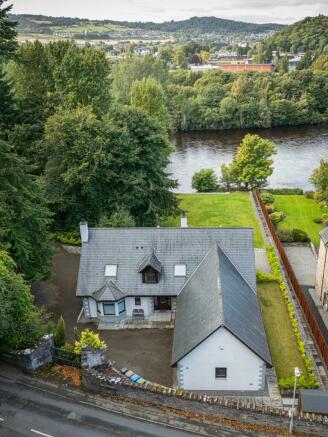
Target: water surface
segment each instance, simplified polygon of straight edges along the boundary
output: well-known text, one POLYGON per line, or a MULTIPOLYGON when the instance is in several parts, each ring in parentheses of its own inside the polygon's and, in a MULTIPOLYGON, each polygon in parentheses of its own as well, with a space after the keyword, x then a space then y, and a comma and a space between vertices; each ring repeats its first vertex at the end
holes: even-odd
POLYGON ((269 187, 276 188, 300 187, 306 190, 313 189, 309 179, 313 171, 319 164, 321 159, 328 159, 328 124, 308 127, 293 127, 253 130, 210 131, 179 133, 172 136, 172 142, 176 148, 171 157, 171 163, 168 168, 174 179, 178 179, 179 185, 177 191, 185 193, 192 192, 191 181, 193 174, 203 168, 213 168, 220 178, 220 164, 230 163, 235 152, 243 137, 247 133, 255 133, 271 141, 276 145, 277 153, 274 157, 274 171, 269 180, 269 187))

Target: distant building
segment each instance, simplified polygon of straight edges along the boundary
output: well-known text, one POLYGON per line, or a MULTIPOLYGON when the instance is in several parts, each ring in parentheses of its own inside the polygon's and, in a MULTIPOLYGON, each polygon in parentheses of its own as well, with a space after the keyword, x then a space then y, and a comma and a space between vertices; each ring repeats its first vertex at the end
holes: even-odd
POLYGON ((145 47, 138 47, 134 49, 134 53, 141 56, 145 56, 151 54, 151 50, 149 48, 145 47))
POLYGON ((254 64, 246 63, 244 64, 220 64, 215 67, 217 68, 224 71, 238 72, 245 71, 250 71, 267 72, 271 72, 275 69, 273 64, 254 64))

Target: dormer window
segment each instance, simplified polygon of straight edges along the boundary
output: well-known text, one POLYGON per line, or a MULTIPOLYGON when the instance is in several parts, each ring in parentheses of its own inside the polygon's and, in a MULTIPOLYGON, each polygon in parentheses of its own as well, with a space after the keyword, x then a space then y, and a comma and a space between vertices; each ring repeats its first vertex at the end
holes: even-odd
POLYGON ((154 250, 153 250, 149 253, 151 254, 146 255, 139 266, 139 270, 138 270, 142 275, 142 282, 146 284, 155 284, 159 282, 159 276, 162 270, 162 265, 161 263, 155 254, 154 250))
POLYGON ((177 277, 186 277, 186 265, 183 264, 179 264, 174 266, 174 276, 177 277))
POLYGON ((159 278, 158 277, 158 272, 151 267, 149 266, 145 268, 142 273, 142 282, 148 284, 154 284, 158 283, 159 278))
POLYGON ((117 275, 117 265, 106 265, 105 268, 105 277, 116 277, 117 275))

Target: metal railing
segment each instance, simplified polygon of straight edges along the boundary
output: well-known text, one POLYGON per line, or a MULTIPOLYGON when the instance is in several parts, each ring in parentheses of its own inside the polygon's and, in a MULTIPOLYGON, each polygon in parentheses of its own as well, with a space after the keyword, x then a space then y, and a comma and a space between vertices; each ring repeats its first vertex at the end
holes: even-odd
POLYGON ((52 347, 53 360, 55 363, 62 364, 79 368, 81 367, 81 355, 68 350, 64 348, 52 347))
POLYGON ((310 306, 306 299, 302 289, 293 270, 283 246, 278 238, 276 234, 276 230, 272 222, 266 209, 265 205, 260 196, 260 192, 256 189, 255 196, 257 201, 260 206, 267 225, 277 248, 291 284, 305 315, 311 330, 312 334, 316 341, 326 366, 328 367, 328 345, 322 332, 321 331, 310 306))

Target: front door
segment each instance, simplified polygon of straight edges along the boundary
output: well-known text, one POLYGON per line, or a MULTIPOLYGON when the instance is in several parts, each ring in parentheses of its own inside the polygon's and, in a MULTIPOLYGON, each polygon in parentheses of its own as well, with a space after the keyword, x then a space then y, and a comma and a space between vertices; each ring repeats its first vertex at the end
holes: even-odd
POLYGON ((156 297, 155 300, 154 305, 154 309, 157 310, 171 310, 171 298, 169 297, 156 297))

